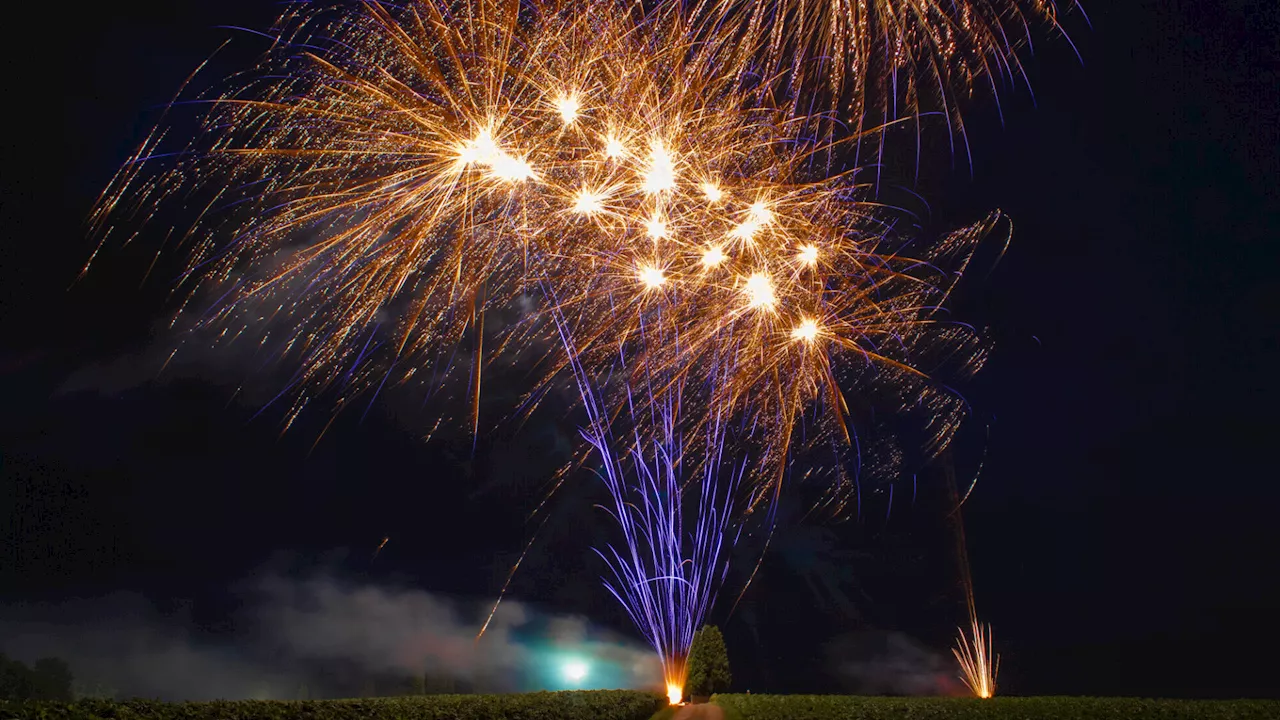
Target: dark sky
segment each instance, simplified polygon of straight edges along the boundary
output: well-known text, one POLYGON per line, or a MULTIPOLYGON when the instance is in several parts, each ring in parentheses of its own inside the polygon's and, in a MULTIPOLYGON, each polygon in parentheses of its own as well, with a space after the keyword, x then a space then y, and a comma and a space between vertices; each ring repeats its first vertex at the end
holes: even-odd
MULTIPOLYGON (((1011 252, 959 309, 966 319, 991 326, 997 354, 967 395, 991 432, 982 478, 965 514, 979 610, 995 625, 1007 690, 1028 694, 1275 695, 1280 664, 1280 472, 1269 450, 1276 444, 1280 230, 1280 10, 1266 0, 1087 2, 1092 24, 1068 20, 1082 63, 1064 42, 1042 41, 1028 64, 1036 98, 1023 89, 1005 94, 1002 119, 984 98, 968 114, 973 162, 929 159, 919 188, 932 207, 925 226, 955 227, 1000 207, 1016 224, 1011 252)), ((142 283, 153 245, 110 252, 84 282, 73 281, 91 249, 82 222, 98 192, 191 70, 233 32, 217 26, 267 27, 280 8, 268 2, 172 3, 123 0, 76 12, 50 11, 37 25, 16 27, 5 49, 0 278, 0 604, 52 602, 125 590, 193 609, 193 622, 217 632, 238 602, 231 587, 282 556, 372 582, 398 581, 436 593, 490 597, 532 530, 524 521, 544 477, 562 462, 568 427, 554 416, 485 433, 474 456, 465 431, 419 441, 427 422, 394 397, 365 416, 344 417, 311 449, 327 415, 321 409, 282 437, 278 413, 253 417, 261 403, 234 395, 234 362, 211 355, 199 366, 153 381, 146 364, 175 339, 158 329, 168 310, 166 265, 142 283), (367 558, 386 534, 392 539, 376 563, 367 558)), ((807 689, 797 668, 816 661, 829 637, 849 632, 895 632, 943 652, 957 615, 942 561, 936 517, 907 506, 890 520, 817 525, 789 521, 759 580, 725 628, 740 678, 755 691, 807 689)), ((588 487, 562 496, 512 593, 554 611, 579 612, 625 631, 624 620, 594 580, 601 569, 581 541, 581 527, 593 528, 588 487)))

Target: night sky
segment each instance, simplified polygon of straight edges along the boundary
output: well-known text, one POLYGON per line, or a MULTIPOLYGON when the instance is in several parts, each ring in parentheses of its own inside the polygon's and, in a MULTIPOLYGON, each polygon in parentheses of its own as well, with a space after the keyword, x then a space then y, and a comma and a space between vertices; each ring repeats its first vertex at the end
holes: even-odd
MULTIPOLYGON (((975 102, 967 116, 972 159, 932 152, 915 189, 929 202, 924 227, 936 231, 975 221, 996 207, 1010 215, 1016 229, 1009 255, 961 299, 960 318, 992 328, 995 357, 966 391, 979 424, 990 427, 985 466, 964 515, 979 610, 995 627, 1004 690, 1015 694, 1280 695, 1280 471, 1276 461, 1280 214, 1280 9, 1265 1, 1099 0, 1066 22, 1082 61, 1066 42, 1044 37, 1027 63, 1034 96, 1024 87, 975 102)), ((229 26, 266 29, 280 8, 269 2, 169 3, 122 0, 77 12, 51 7, 36 25, 13 27, 5 44, 0 266, 0 612, 124 591, 148 597, 163 613, 180 606, 209 638, 232 633, 241 584, 267 567, 338 574, 352 583, 391 584, 477 601, 492 597, 536 526, 525 521, 574 440, 572 422, 554 403, 522 425, 502 422, 495 409, 474 450, 467 429, 447 427, 423 443, 433 418, 407 399, 387 398, 367 414, 344 414, 317 444, 328 413, 319 406, 283 436, 279 411, 259 412, 270 376, 236 389, 253 371, 212 350, 157 378, 154 364, 178 339, 163 328, 179 258, 163 258, 144 283, 155 239, 109 251, 82 282, 76 276, 92 249, 83 222, 99 190, 150 128, 185 76, 228 36, 238 40, 221 61, 228 70, 262 46, 229 26)), ((946 483, 937 468, 920 476, 921 498, 836 523, 788 511, 760 575, 731 618, 731 591, 710 618, 723 624, 740 689, 777 692, 841 689, 840 681, 815 674, 836 638, 888 638, 942 654, 962 613, 948 529, 929 503, 946 483)), ((512 586, 512 596, 551 613, 576 613, 623 633, 633 632, 596 579, 603 569, 587 546, 604 532, 588 477, 555 498, 539 540, 512 586)), ((507 407, 520 378, 497 376, 485 407, 507 407)), ((976 463, 957 461, 962 483, 976 463)))

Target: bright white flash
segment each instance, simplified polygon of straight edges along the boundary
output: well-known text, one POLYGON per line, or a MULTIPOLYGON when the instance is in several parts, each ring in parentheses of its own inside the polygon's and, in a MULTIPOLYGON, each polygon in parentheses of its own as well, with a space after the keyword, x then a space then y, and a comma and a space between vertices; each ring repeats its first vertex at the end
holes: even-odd
POLYGON ((797 259, 803 264, 812 266, 816 264, 819 256, 819 249, 814 245, 810 244, 801 247, 797 255, 797 259))
POLYGON ((474 164, 487 168, 489 177, 509 182, 517 182, 533 178, 535 174, 530 164, 523 159, 509 154, 499 148, 489 128, 484 128, 477 134, 476 138, 462 145, 458 151, 458 162, 460 167, 466 167, 474 164))
POLYGON ((599 212, 603 209, 604 194, 588 190, 584 188, 577 193, 574 198, 573 211, 579 214, 589 215, 599 212))
POLYGON ((562 671, 566 679, 574 684, 580 682, 587 676, 589 668, 586 663, 581 661, 571 661, 564 664, 562 671))
POLYGON ((757 232, 764 226, 771 222, 773 218, 773 213, 763 201, 757 201, 750 206, 747 218, 728 233, 731 237, 745 241, 753 240, 757 232))
POLYGON ((748 220, 740 224, 730 231, 730 236, 736 239, 747 241, 752 240, 759 228, 758 224, 748 220))
POLYGON ((792 331, 791 335, 793 339, 808 342, 815 340, 819 332, 819 329, 816 321, 812 319, 805 319, 792 331))
POLYGON ((481 130, 475 139, 469 141, 460 146, 458 150, 458 163, 463 167, 475 164, 490 166, 499 154, 497 147, 488 128, 481 130))
POLYGON ((747 278, 745 290, 748 298, 748 303, 751 308, 764 309, 772 308, 776 303, 776 298, 772 283, 768 275, 761 273, 756 273, 747 278))
POLYGON ((712 247, 705 252, 702 257, 701 262, 706 268, 714 268, 725 262, 726 256, 720 247, 712 247))
POLYGON ((639 269, 639 278, 643 285, 648 289, 656 289, 665 284, 666 280, 664 272, 661 268, 650 266, 646 266, 639 269))
POLYGON ((626 156, 626 148, 620 140, 611 134, 606 136, 605 149, 606 156, 611 159, 617 159, 626 156))
POLYGON ((646 230, 649 237, 655 240, 663 239, 668 236, 668 228, 666 222, 659 216, 655 215, 646 222, 646 230))
POLYGON ((491 175, 495 178, 509 182, 518 182, 534 178, 533 168, 523 159, 503 153, 491 164, 491 175))
POLYGON ((572 125, 579 116, 580 103, 576 96, 572 94, 559 96, 555 103, 557 110, 565 125, 572 125))
POLYGON ((707 182, 701 185, 701 189, 706 199, 712 203, 717 203, 723 198, 723 191, 714 183, 707 182))
POLYGON ((656 140, 651 144, 648 167, 645 174, 644 183, 644 190, 649 193, 656 193, 671 189, 675 186, 675 171, 674 162, 669 152, 661 141, 656 140))
POLYGON ((757 201, 750 206, 749 211, 749 219, 761 226, 765 225, 772 221, 774 216, 772 211, 764 201, 757 201))

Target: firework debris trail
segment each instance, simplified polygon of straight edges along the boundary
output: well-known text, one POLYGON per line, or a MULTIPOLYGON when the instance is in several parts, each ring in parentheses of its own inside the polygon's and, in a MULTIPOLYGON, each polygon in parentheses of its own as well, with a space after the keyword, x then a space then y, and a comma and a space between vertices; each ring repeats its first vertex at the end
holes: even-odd
POLYGON ((165 127, 152 134, 106 190, 90 220, 103 243, 122 237, 170 206, 194 209, 187 225, 170 230, 189 260, 178 287, 184 300, 175 318, 196 318, 193 331, 293 369, 275 402, 287 404, 285 428, 321 396, 339 410, 372 401, 387 387, 468 388, 467 425, 478 433, 481 371, 499 360, 527 365, 534 380, 515 414, 529 414, 554 384, 570 379, 583 401, 585 453, 607 487, 623 541, 600 552, 615 577, 606 584, 662 657, 670 682, 679 677, 692 632, 710 609, 727 560, 724 548, 758 509, 774 507, 792 467, 825 486, 824 504, 841 512, 873 474, 892 475, 902 463, 890 437, 908 425, 927 458, 946 448, 965 415, 965 401, 945 383, 981 368, 986 349, 980 331, 949 319, 944 307, 977 247, 1002 220, 999 213, 929 243, 899 231, 902 214, 879 204, 855 159, 884 143, 880 129, 835 132, 831 117, 863 129, 873 102, 886 125, 925 113, 926 86, 959 128, 954 98, 1019 74, 1018 49, 1030 39, 1032 17, 1056 26, 1056 7, 1045 0, 862 0, 828 3, 768 0, 657 4, 652 10, 614 1, 420 0, 367 2, 295 5, 271 29, 272 43, 256 67, 181 105, 200 112, 201 131, 174 149, 165 127), (858 471, 847 471, 831 447, 855 449, 858 471), (861 457, 872 446, 891 448, 871 462, 861 457), (485 324, 486 315, 514 315, 516 321, 485 324))

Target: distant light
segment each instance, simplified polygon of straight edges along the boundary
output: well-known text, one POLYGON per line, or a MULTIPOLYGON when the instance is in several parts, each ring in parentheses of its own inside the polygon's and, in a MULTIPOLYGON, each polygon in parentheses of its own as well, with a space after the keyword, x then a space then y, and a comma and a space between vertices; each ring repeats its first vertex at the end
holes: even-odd
POLYGON ((585 662, 579 661, 569 661, 563 665, 562 670, 565 679, 572 683, 579 683, 586 678, 589 670, 588 666, 585 662))
POLYGON ((656 289, 665 284, 666 280, 665 275, 662 269, 651 266, 641 267, 638 274, 640 281, 649 289, 656 289))
POLYGON ((819 333, 819 329, 816 321, 812 319, 805 319, 792 331, 791 335, 793 339, 808 342, 814 341, 819 333))
POLYGON ((572 94, 563 95, 556 100, 555 105, 565 125, 572 125, 579 115, 580 103, 576 96, 572 94))
POLYGON ((810 244, 802 246, 796 258, 803 264, 812 266, 816 264, 819 256, 819 250, 817 246, 810 244))
POLYGON ((720 247, 712 247, 705 252, 700 262, 706 267, 713 268, 718 266, 726 260, 726 256, 720 247))
POLYGON ((746 280, 746 293, 748 297, 748 303, 751 308, 764 309, 772 308, 776 303, 776 298, 771 280, 765 273, 755 273, 746 280))
POLYGON ((712 203, 717 203, 723 198, 723 191, 714 183, 707 182, 701 185, 701 189, 706 199, 712 203))

